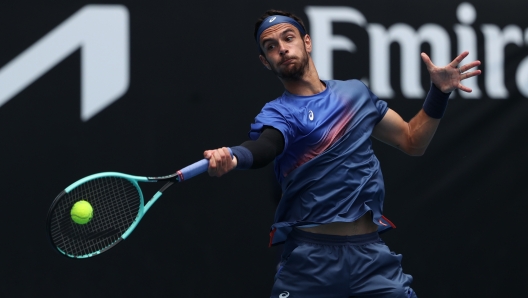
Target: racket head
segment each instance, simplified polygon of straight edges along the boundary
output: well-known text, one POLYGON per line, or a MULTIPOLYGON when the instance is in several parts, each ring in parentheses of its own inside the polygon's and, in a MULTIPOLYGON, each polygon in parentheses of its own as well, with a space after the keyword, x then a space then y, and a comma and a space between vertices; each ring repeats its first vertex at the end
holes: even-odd
POLYGON ((88 176, 70 185, 55 198, 48 212, 46 225, 50 242, 55 249, 63 255, 72 258, 85 258, 92 257, 108 250, 113 247, 126 237, 135 227, 145 212, 143 195, 137 181, 145 182, 149 180, 145 177, 140 177, 114 172, 106 172, 88 176), (74 204, 81 200, 88 201, 94 210, 92 218, 87 224, 78 224, 73 221, 70 213, 74 204))

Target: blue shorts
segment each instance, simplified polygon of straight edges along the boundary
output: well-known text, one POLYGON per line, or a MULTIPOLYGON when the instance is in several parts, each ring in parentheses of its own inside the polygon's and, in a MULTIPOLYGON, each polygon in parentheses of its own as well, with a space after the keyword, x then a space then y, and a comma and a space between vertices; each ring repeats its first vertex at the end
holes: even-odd
POLYGON ((280 266, 275 277, 275 281, 272 291, 271 298, 306 298, 315 297, 333 298, 366 297, 415 298, 416 294, 410 287, 412 276, 402 273, 401 262, 402 256, 391 252, 376 232, 364 235, 350 236, 338 236, 310 233, 294 228, 286 240, 280 266))

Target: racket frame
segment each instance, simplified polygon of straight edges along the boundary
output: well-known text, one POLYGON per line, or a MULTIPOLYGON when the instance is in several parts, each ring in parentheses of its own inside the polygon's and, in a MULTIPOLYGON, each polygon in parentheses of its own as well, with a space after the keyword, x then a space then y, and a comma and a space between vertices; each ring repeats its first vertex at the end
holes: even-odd
POLYGON ((163 193, 163 191, 176 182, 180 181, 181 174, 179 170, 177 173, 165 176, 155 177, 136 176, 118 172, 103 172, 90 175, 79 180, 66 187, 54 200, 48 212, 47 223, 46 225, 50 241, 53 247, 66 257, 79 259, 92 257, 101 253, 111 248, 121 241, 127 238, 132 233, 151 206, 160 198, 163 193), (136 189, 139 195, 139 208, 136 217, 126 231, 114 242, 110 245, 98 251, 84 255, 77 256, 67 253, 54 244, 52 235, 51 234, 51 218, 52 214, 55 210, 55 206, 59 203, 61 197, 69 193, 74 189, 87 182, 97 179, 108 177, 114 177, 128 180, 136 189), (160 182, 163 181, 168 181, 165 185, 153 195, 151 199, 145 204, 143 192, 138 182, 160 182))
MULTIPOLYGON (((153 177, 131 175, 118 172, 104 172, 93 174, 78 180, 67 187, 55 198, 51 205, 47 215, 46 224, 48 234, 51 245, 64 256, 75 259, 82 259, 92 257, 108 250, 113 247, 131 234, 137 226, 145 214, 150 208, 159 198, 168 187, 177 182, 182 182, 207 171, 209 163, 209 159, 202 159, 179 170, 175 173, 170 175, 153 177), (140 199, 139 209, 135 219, 124 233, 116 240, 111 244, 95 252, 79 256, 74 256, 63 251, 54 244, 51 228, 51 219, 56 206, 64 195, 81 185, 92 180, 105 177, 116 177, 125 179, 131 182, 138 191, 140 199), (159 182, 162 181, 167 181, 165 185, 156 192, 149 201, 145 204, 142 190, 137 182, 159 182)), ((228 148, 231 158, 233 158, 232 148, 228 148)))

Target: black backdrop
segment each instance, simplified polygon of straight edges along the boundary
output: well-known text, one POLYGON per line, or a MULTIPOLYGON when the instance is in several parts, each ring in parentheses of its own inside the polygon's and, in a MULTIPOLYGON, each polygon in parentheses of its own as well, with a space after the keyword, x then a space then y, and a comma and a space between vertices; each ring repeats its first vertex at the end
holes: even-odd
MULTIPOLYGON (((254 20, 269 7, 289 10, 303 17, 311 31, 305 8, 309 5, 354 7, 371 22, 388 27, 396 23, 407 23, 415 29, 426 23, 440 24, 450 34, 453 58, 457 52, 454 28, 459 1, 446 1, 434 5, 425 1, 357 1, 253 2, 234 0, 215 2, 197 0, 184 2, 158 1, 123 1, 130 18, 130 81, 126 94, 85 122, 80 117, 80 70, 82 50, 76 51, 0 107, 1 177, 3 202, 0 295, 5 296, 96 296, 267 297, 273 281, 278 248, 267 248, 269 227, 273 221, 275 184, 271 177, 271 167, 248 172, 236 171, 221 179, 199 176, 167 191, 125 243, 100 256, 85 260, 70 260, 55 253, 48 245, 44 224, 46 212, 54 197, 66 186, 86 175, 107 170, 150 176, 167 174, 201 158, 204 149, 236 145, 244 141, 251 122, 264 103, 280 95, 283 86, 259 64, 252 35, 254 20)), ((504 0, 473 3, 479 15, 471 26, 477 33, 479 59, 483 60, 483 72, 496 70, 486 64, 482 24, 494 24, 502 29, 512 24, 522 29, 525 44, 505 45, 505 83, 510 96, 495 100, 486 94, 484 75, 478 81, 484 95, 476 100, 454 97, 432 143, 424 157, 409 157, 376 141, 374 145, 385 175, 387 192, 385 213, 399 228, 382 236, 392 249, 404 255, 404 270, 415 277, 413 286, 421 297, 527 297, 528 258, 523 221, 528 204, 525 184, 528 146, 526 139, 528 98, 520 91, 528 82, 516 82, 516 70, 528 54, 526 6, 522 1, 504 0)), ((88 3, 81 1, 5 1, 0 4, 0 68, 88 3)), ((334 51, 334 79, 365 78, 369 76, 369 41, 366 31, 349 24, 336 23, 334 31, 354 39, 358 52, 334 51)), ((420 108, 423 101, 405 98, 400 89, 399 46, 392 45, 391 82, 397 96, 385 100, 407 120, 420 108)), ((427 76, 422 76, 423 87, 427 88, 427 76)))

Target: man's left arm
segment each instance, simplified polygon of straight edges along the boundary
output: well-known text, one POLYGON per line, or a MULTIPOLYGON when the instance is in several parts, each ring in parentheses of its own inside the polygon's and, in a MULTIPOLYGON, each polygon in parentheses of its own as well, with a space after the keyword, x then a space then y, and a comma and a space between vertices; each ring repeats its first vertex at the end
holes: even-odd
POLYGON ((429 57, 424 53, 421 54, 422 59, 426 65, 431 78, 431 89, 428 94, 423 107, 409 122, 404 121, 395 111, 389 109, 383 118, 376 126, 373 131, 372 136, 379 140, 395 147, 410 155, 423 155, 431 140, 438 126, 446 108, 449 95, 453 90, 457 89, 467 92, 472 92, 471 88, 462 85, 461 81, 468 78, 482 74, 480 70, 468 71, 471 69, 480 65, 480 61, 474 61, 459 67, 458 66, 469 53, 465 52, 457 57, 450 63, 444 67, 439 67, 433 64, 429 57))

